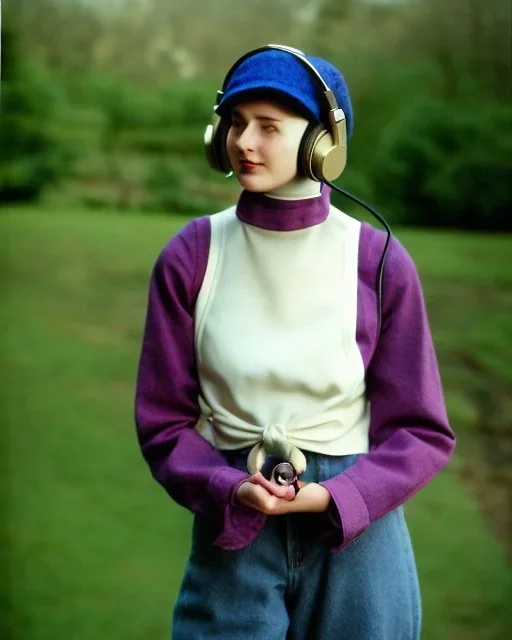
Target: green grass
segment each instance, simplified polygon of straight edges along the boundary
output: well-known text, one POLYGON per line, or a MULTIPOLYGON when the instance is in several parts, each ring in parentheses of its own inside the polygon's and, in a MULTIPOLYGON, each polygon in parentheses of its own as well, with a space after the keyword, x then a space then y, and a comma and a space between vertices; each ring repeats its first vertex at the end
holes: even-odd
MULTIPOLYGON (((0 317, 4 362, 0 392, 6 453, 1 461, 6 513, 0 569, 7 582, 0 609, 0 636, 17 640, 166 639, 170 614, 187 555, 190 516, 171 502, 152 480, 138 451, 133 424, 133 392, 150 268, 164 242, 187 220, 179 217, 107 216, 80 213, 52 215, 41 211, 18 210, 0 217, 0 252, 5 261, 0 317)), ((500 402, 491 426, 510 422, 509 386, 512 354, 506 319, 510 318, 512 279, 505 266, 512 245, 509 238, 404 231, 398 235, 416 258, 424 283, 454 424, 462 444, 479 426, 483 396, 500 402)), ((469 463, 462 445, 452 464, 408 504, 409 519, 419 566, 425 609, 424 640, 505 640, 512 625, 510 564, 467 487, 459 480, 459 470, 469 463)))

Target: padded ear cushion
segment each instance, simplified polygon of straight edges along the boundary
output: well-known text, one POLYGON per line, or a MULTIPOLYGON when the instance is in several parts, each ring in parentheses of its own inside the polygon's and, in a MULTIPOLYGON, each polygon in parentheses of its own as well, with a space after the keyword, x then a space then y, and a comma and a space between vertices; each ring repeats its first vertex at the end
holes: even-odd
POLYGON ((215 128, 212 142, 213 152, 218 170, 225 174, 229 173, 232 169, 227 152, 227 137, 231 123, 225 118, 220 118, 215 128))
POLYGON ((226 147, 226 141, 229 125, 225 119, 214 116, 211 123, 206 129, 204 137, 204 148, 207 160, 211 167, 216 170, 226 174, 230 172, 231 168, 226 147))
POLYGON ((312 124, 308 126, 302 140, 299 149, 299 164, 301 174, 309 178, 320 182, 323 176, 315 174, 313 163, 313 153, 319 140, 323 135, 328 133, 323 124, 312 124))
POLYGON ((215 155, 214 150, 214 140, 218 123, 218 119, 214 117, 211 123, 206 127, 204 135, 204 150, 206 157, 208 163, 212 169, 216 170, 218 169, 215 155))
POLYGON ((303 177, 307 175, 306 170, 304 165, 304 161, 305 155, 304 154, 307 143, 309 138, 314 130, 318 127, 318 123, 312 123, 310 122, 307 127, 302 137, 299 147, 297 159, 297 172, 299 176, 303 177))

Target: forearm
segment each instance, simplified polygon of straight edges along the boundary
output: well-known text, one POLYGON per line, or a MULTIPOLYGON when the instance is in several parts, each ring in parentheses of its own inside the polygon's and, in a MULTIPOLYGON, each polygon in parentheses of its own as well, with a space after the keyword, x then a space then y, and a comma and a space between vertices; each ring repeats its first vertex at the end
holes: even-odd
MULTIPOLYGON (((219 518, 228 504, 233 503, 233 494, 236 488, 248 474, 229 466, 222 455, 191 427, 175 425, 158 431, 149 439, 142 438, 141 449, 154 477, 177 503, 195 513, 219 518)), ((139 425, 139 433, 145 432, 139 425)))
POLYGON ((141 449, 154 477, 177 503, 195 513, 212 518, 217 524, 218 536, 214 544, 226 550, 244 548, 254 539, 263 526, 265 519, 263 514, 235 503, 234 492, 248 475, 246 472, 230 467, 220 452, 210 445, 190 424, 183 420, 175 420, 171 425, 163 426, 148 421, 141 401, 144 394, 140 393, 138 397, 137 427, 141 449))
POLYGON ((331 495, 334 510, 341 525, 340 534, 336 544, 336 549, 345 546, 361 534, 374 521, 402 504, 423 487, 447 464, 454 447, 454 438, 451 432, 442 430, 438 431, 430 429, 403 429, 398 431, 387 441, 360 458, 354 465, 341 474, 322 483, 331 495))
POLYGON ((382 329, 374 352, 367 365, 366 382, 370 413, 370 452, 359 457, 352 467, 335 477, 322 483, 329 491, 332 497, 331 511, 339 524, 339 534, 335 549, 348 544, 378 518, 402 504, 431 480, 448 463, 455 445, 455 438, 448 421, 439 371, 419 279, 415 266, 405 249, 394 239, 385 270, 382 329))
POLYGON ((241 506, 234 507, 233 492, 247 474, 230 467, 219 452, 200 436, 194 428, 199 418, 199 386, 194 347, 194 308, 206 266, 210 228, 208 219, 198 219, 188 225, 167 244, 155 264, 150 283, 147 313, 137 379, 135 403, 135 419, 140 447, 154 477, 175 501, 193 512, 214 518, 219 524, 219 536, 215 543, 225 549, 243 548, 253 539, 263 524, 264 517, 241 506))

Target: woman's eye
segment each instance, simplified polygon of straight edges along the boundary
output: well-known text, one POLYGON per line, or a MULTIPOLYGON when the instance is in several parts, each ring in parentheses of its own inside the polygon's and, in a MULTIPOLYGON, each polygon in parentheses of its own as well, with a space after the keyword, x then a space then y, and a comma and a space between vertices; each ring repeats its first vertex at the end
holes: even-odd
POLYGON ((276 127, 272 125, 266 125, 264 128, 265 132, 269 133, 273 133, 277 131, 276 127))

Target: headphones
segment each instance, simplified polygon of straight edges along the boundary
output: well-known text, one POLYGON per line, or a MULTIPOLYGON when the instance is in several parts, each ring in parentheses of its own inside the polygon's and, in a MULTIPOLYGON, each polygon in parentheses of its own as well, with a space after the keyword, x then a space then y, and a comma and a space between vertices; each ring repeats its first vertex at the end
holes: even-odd
MULTIPOLYGON (((386 238, 376 274, 375 288, 377 301, 377 340, 381 332, 382 322, 383 273, 392 235, 391 229, 386 221, 375 209, 347 191, 332 183, 339 177, 346 167, 347 151, 346 120, 344 112, 338 105, 335 96, 318 71, 300 50, 288 46, 271 44, 248 52, 237 61, 229 71, 223 83, 222 90, 218 91, 214 112, 216 112, 229 82, 235 71, 245 59, 262 51, 271 49, 284 51, 296 57, 311 73, 321 86, 328 110, 329 129, 323 124, 307 129, 299 149, 298 159, 299 171, 308 178, 325 183, 334 190, 360 205, 381 222, 386 232, 386 238)), ((226 138, 231 125, 229 121, 214 113, 212 123, 207 126, 204 137, 204 144, 207 160, 212 168, 229 176, 232 172, 226 148, 226 138)))
POLYGON ((291 54, 302 63, 320 85, 328 110, 328 129, 323 122, 313 128, 307 129, 299 149, 298 160, 299 171, 305 176, 315 181, 324 182, 332 181, 339 177, 346 166, 347 154, 347 139, 345 114, 338 104, 334 94, 315 67, 311 64, 302 51, 291 47, 271 44, 248 52, 233 65, 226 76, 221 90, 217 94, 212 123, 207 126, 204 137, 205 152, 208 162, 213 169, 228 175, 232 171, 226 148, 226 139, 231 124, 225 118, 219 117, 216 112, 231 78, 238 67, 249 57, 266 50, 280 50, 291 54))

